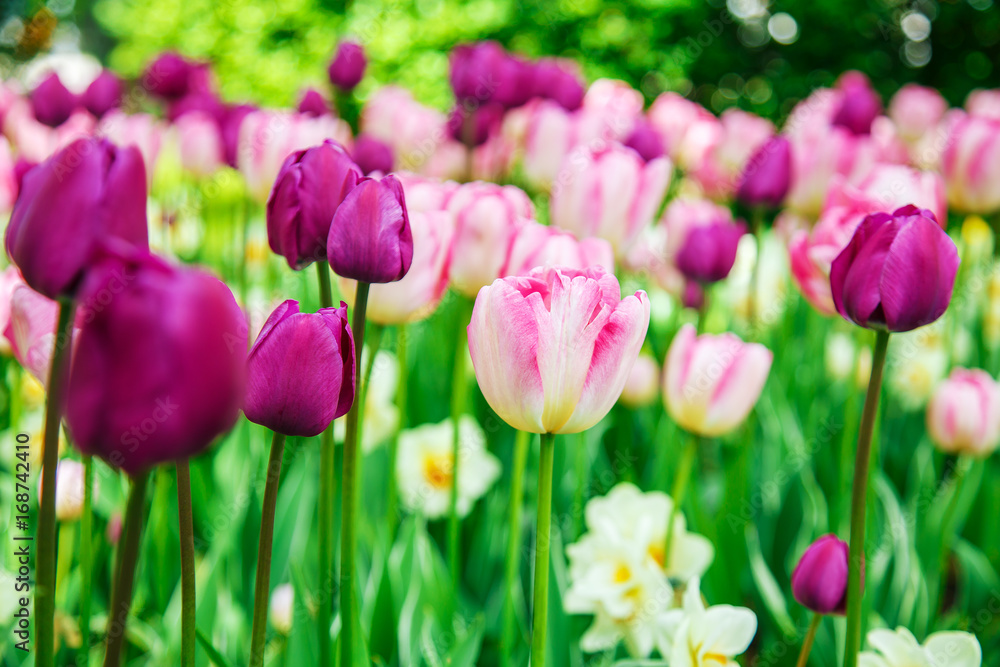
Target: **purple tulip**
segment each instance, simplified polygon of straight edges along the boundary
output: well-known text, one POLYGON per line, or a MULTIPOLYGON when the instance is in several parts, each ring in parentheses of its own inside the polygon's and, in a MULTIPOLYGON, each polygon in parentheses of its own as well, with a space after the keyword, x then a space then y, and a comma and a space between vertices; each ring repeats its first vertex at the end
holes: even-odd
POLYGON ((953 242, 938 224, 933 213, 908 204, 892 213, 876 213, 868 216, 861 222, 847 246, 832 263, 830 278, 832 294, 837 311, 845 318, 863 327, 898 332, 909 331, 937 320, 946 310, 950 302, 959 262, 957 250, 953 242))
POLYGON ((90 113, 99 118, 109 111, 120 106, 123 93, 123 83, 113 72, 105 69, 94 79, 83 94, 81 101, 90 113))
POLYGON ((315 117, 322 116, 330 113, 329 105, 322 95, 316 90, 312 88, 307 88, 303 94, 297 108, 300 113, 315 117))
POLYGON ((413 242, 402 185, 392 174, 381 179, 363 178, 347 196, 337 210, 330 227, 327 249, 327 257, 335 273, 343 277, 370 283, 385 283, 400 280, 409 270, 413 254, 413 242))
POLYGON ((493 41, 485 41, 472 44, 461 44, 452 49, 449 58, 449 80, 456 99, 461 104, 483 104, 492 100, 501 88, 501 80, 509 57, 501 45, 493 41))
POLYGON ((23 187, 25 176, 38 164, 21 156, 20 155, 14 165, 14 177, 17 184, 17 191, 20 192, 23 187))
POLYGON ((151 94, 164 99, 176 99, 188 94, 191 84, 192 77, 198 68, 197 64, 174 52, 165 52, 158 57, 148 66, 141 79, 141 85, 151 94))
POLYGON ((581 107, 586 90, 585 86, 578 76, 567 67, 552 59, 544 59, 535 64, 534 89, 534 96, 553 100, 568 111, 575 111, 581 107))
POLYGON ((705 300, 704 289, 700 283, 689 279, 685 284, 681 297, 682 303, 684 307, 696 310, 701 310, 704 306, 705 300))
POLYGON ((800 604, 817 613, 844 615, 846 608, 849 545, 832 534, 828 534, 821 537, 811 544, 802 556, 792 574, 791 584, 794 597, 800 604))
POLYGON ((640 118, 635 124, 632 131, 625 141, 625 145, 634 150, 647 162, 665 155, 665 145, 662 136, 646 119, 640 118))
POLYGON ((460 106, 456 106, 449 115, 448 124, 448 130, 451 137, 457 141, 464 143, 469 140, 474 148, 485 143, 488 139, 499 131, 503 117, 503 107, 495 103, 487 103, 472 110, 468 110, 460 106), (471 123, 470 134, 466 136, 466 122, 471 123))
POLYGON ((352 332, 348 325, 347 306, 343 302, 340 308, 324 308, 315 313, 300 313, 298 301, 287 300, 276 308, 265 323, 247 358, 247 392, 243 410, 249 420, 285 435, 311 437, 323 432, 334 420, 348 412, 355 398, 355 350, 352 332))
POLYGON ((78 97, 68 90, 62 83, 58 75, 53 72, 40 82, 30 93, 30 101, 35 116, 38 121, 51 127, 57 127, 63 124, 72 114, 79 104, 78 97))
POLYGON ((533 85, 535 73, 535 69, 533 64, 513 55, 508 55, 500 62, 497 74, 497 86, 492 100, 507 109, 517 108, 527 103, 533 95, 533 85))
POLYGON ((350 41, 344 41, 339 44, 336 54, 328 69, 329 81, 340 90, 351 91, 362 79, 367 65, 367 59, 363 48, 360 44, 350 41))
POLYGON ((96 455, 131 474, 159 463, 191 457, 206 448, 215 438, 231 429, 239 413, 245 385, 246 322, 229 289, 219 279, 204 271, 173 266, 143 250, 107 250, 87 276, 79 294, 85 318, 78 337, 67 389, 67 421, 75 443, 83 452, 96 455))
POLYGON ((878 93, 874 91, 868 78, 860 72, 850 71, 843 74, 837 83, 836 87, 841 93, 840 102, 831 121, 833 125, 844 127, 856 135, 870 135, 872 121, 882 113, 882 103, 878 93))
POLYGON ((216 119, 220 119, 226 114, 226 107, 214 92, 192 92, 171 102, 167 109, 166 116, 172 123, 186 114, 197 112, 206 114, 216 119))
POLYGON ((73 296, 100 242, 116 237, 140 248, 148 247, 146 208, 146 176, 142 156, 135 146, 119 148, 106 139, 82 138, 70 144, 27 173, 12 213, 5 240, 7 252, 32 288, 50 298, 73 296))
POLYGON ((773 208, 779 207, 790 189, 792 164, 791 144, 785 137, 775 136, 766 143, 751 157, 743 171, 736 198, 744 204, 751 206, 763 205, 773 208))
POLYGON ((365 175, 377 172, 384 174, 392 171, 394 160, 392 150, 390 146, 368 134, 359 134, 355 140, 352 153, 355 162, 365 175))
POLYGON ((301 269, 316 261, 325 259, 331 224, 338 208, 362 177, 361 171, 351 159, 343 147, 331 140, 325 140, 321 145, 290 154, 282 165, 267 202, 267 225, 269 245, 275 253, 284 256, 292 269, 301 269))
POLYGON ((257 110, 255 106, 248 104, 227 106, 219 120, 225 158, 226 163, 231 167, 236 168, 238 164, 238 154, 240 127, 247 115, 257 110))
POLYGON ((746 231, 745 224, 721 221, 693 227, 689 230, 676 258, 677 267, 688 279, 702 283, 716 282, 724 279, 729 273, 734 265, 739 241, 746 231))

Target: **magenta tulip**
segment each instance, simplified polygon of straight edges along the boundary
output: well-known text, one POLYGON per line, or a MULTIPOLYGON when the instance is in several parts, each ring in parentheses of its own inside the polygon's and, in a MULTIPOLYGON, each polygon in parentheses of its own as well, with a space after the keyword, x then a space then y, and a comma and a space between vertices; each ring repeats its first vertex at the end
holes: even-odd
POLYGON ((786 137, 776 136, 763 145, 750 159, 743 171, 737 193, 737 199, 743 203, 752 206, 764 205, 773 208, 779 207, 790 189, 792 164, 791 145, 786 137))
POLYGON ((390 146, 368 134, 361 134, 356 138, 352 153, 354 161, 365 175, 369 175, 373 173, 384 174, 390 172, 393 168, 393 154, 390 146))
POLYGON ((214 276, 200 270, 176 267, 143 251, 130 248, 126 251, 110 250, 95 263, 79 292, 84 316, 69 376, 66 418, 76 447, 132 474, 159 463, 187 458, 200 452, 234 425, 243 399, 245 376, 246 324, 230 290, 214 276))
POLYGON ((500 85, 501 74, 508 56, 501 45, 491 40, 472 44, 461 44, 453 48, 449 56, 449 80, 456 99, 459 103, 476 105, 485 103, 493 99, 500 85))
POLYGON ((794 597, 801 604, 815 613, 845 615, 846 605, 848 574, 848 544, 829 533, 819 538, 809 546, 800 559, 793 572, 791 582, 794 597))
POLYGON ((111 110, 120 106, 123 93, 123 83, 111 70, 103 70, 91 83, 83 94, 81 100, 84 107, 95 116, 99 118, 111 110))
POLYGON ((898 332, 905 332, 935 321, 944 313, 950 302, 959 262, 957 249, 930 211, 906 205, 891 214, 879 213, 870 215, 862 221, 848 245, 833 262, 830 276, 833 299, 838 312, 845 318, 863 327, 898 332))
POLYGON ((324 308, 315 313, 300 313, 298 301, 288 300, 278 306, 266 321, 247 357, 247 391, 243 409, 249 420, 285 435, 311 437, 320 434, 337 418, 347 413, 355 398, 355 349, 345 303, 339 308, 324 308))
POLYGON ((1000 385, 984 370, 956 368, 947 380, 939 385, 929 403, 927 410, 927 428, 933 442, 940 450, 950 454, 966 454, 981 458, 989 456, 1000 443, 1000 385))
POLYGON ((836 88, 840 95, 838 104, 831 121, 833 125, 844 127, 856 135, 868 135, 871 131, 873 122, 882 112, 882 103, 878 93, 874 91, 868 78, 860 72, 850 71, 843 74, 837 82, 836 88))
POLYGON ((651 123, 644 119, 639 119, 624 143, 628 147, 634 150, 647 162, 664 156, 666 152, 664 139, 651 123))
POLYGON ((675 260, 678 268, 688 279, 702 283, 710 283, 722 280, 729 274, 735 262, 739 241, 746 232, 746 226, 742 223, 716 222, 705 225, 697 225, 689 230, 675 260))
POLYGON ((174 52, 165 52, 156 58, 146 69, 141 78, 141 85, 152 94, 163 99, 174 99, 182 97, 188 93, 192 87, 192 80, 195 76, 195 71, 199 66, 195 63, 174 52))
POLYGON ((79 104, 78 98, 64 86, 57 74, 53 72, 40 82, 31 92, 30 99, 35 118, 40 122, 51 127, 57 127, 63 124, 72 114, 79 104))
POLYGON ((142 156, 134 146, 119 148, 104 139, 78 139, 26 174, 6 232, 7 251, 28 284, 37 291, 53 299, 73 295, 88 266, 99 243, 115 237, 139 247, 148 247, 146 211, 146 177, 142 156))
POLYGON ((254 106, 246 104, 227 106, 219 119, 221 138, 222 136, 226 164, 234 168, 238 168, 238 153, 240 130, 244 119, 258 109, 254 106))
POLYGON ((477 147, 482 145, 499 132, 503 117, 503 107, 493 102, 483 104, 471 110, 466 109, 460 106, 453 109, 449 117, 447 126, 449 134, 454 140, 477 147))
POLYGON ((321 93, 311 87, 304 91, 297 108, 300 113, 312 116, 321 116, 330 113, 330 108, 328 103, 321 93))
POLYGON ((327 245, 327 257, 334 272, 343 277, 370 283, 384 283, 400 280, 409 270, 413 254, 413 242, 402 185, 394 176, 388 175, 381 179, 362 178, 337 209, 330 227, 327 245))
POLYGON ((344 91, 349 91, 356 87, 363 77, 367 64, 367 59, 363 48, 360 44, 350 41, 344 41, 339 44, 335 56, 328 69, 329 80, 335 86, 344 91))
POLYGON ((567 111, 576 111, 582 105, 586 90, 585 84, 578 73, 574 71, 570 64, 556 59, 541 59, 534 67, 534 96, 551 100, 567 111))

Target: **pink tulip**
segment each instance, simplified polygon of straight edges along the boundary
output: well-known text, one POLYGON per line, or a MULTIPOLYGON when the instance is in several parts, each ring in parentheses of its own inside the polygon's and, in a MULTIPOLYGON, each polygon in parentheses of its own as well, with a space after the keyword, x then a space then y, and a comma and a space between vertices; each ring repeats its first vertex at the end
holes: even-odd
POLYGON ((947 102, 937 90, 915 84, 908 84, 900 88, 890 101, 888 115, 895 125, 902 139, 908 144, 913 145, 929 132, 933 130, 941 120, 948 108, 947 102))
MULTIPOLYGON (((16 267, 10 266, 0 273, 0 334, 4 334, 10 325, 12 300, 13 294, 17 287, 25 284, 16 267)), ((12 350, 10 340, 5 336, 0 339, 0 353, 9 354, 12 350)))
POLYGON ((1000 120, 1000 88, 996 89, 979 89, 971 91, 965 101, 965 108, 970 115, 990 118, 996 120, 1000 120))
POLYGON ((644 118, 639 118, 623 144, 633 149, 647 162, 665 155, 664 139, 657 130, 644 118))
POLYGON ((678 424, 689 432, 708 437, 718 436, 731 432, 743 422, 757 401, 766 382, 773 358, 772 353, 763 345, 744 342, 732 332, 719 335, 705 334, 698 336, 693 325, 687 324, 678 333, 671 344, 665 363, 663 386, 664 398, 667 411, 678 424))
POLYGON ((4 137, 0 136, 0 215, 10 212, 17 197, 19 185, 14 159, 11 152, 10 145, 4 137))
POLYGON ((984 370, 955 368, 947 380, 938 386, 928 405, 927 412, 927 428, 933 442, 941 450, 950 454, 966 454, 981 458, 989 456, 1000 443, 1000 385, 984 370))
POLYGON ((95 119, 88 111, 78 110, 71 115, 67 121, 55 128, 47 126, 34 119, 29 105, 24 99, 18 99, 4 115, 4 132, 18 152, 19 157, 35 163, 40 163, 62 148, 78 139, 89 136, 94 132, 95 119))
POLYGON ((104 115, 96 133, 105 135, 119 146, 125 146, 134 145, 142 155, 146 170, 147 182, 151 183, 155 173, 157 161, 162 145, 164 136, 168 130, 166 125, 151 115, 143 113, 133 114, 126 114, 118 110, 113 110, 104 115))
MULTIPOLYGON (((3 334, 9 342, 14 356, 22 366, 32 374, 43 386, 47 386, 58 314, 58 304, 22 283, 14 286, 11 294, 9 320, 6 325, 3 334)), ((74 328, 74 342, 78 330, 74 328)), ((77 324, 82 319, 78 313, 77 324)))
POLYGON ((674 161, 679 161, 680 148, 689 129, 698 122, 713 119, 711 113, 699 105, 674 92, 665 92, 658 96, 651 105, 647 113, 648 120, 663 138, 666 152, 674 161))
POLYGON ((574 232, 580 239, 595 236, 607 239, 611 243, 619 257, 623 257, 644 228, 651 223, 666 192, 671 178, 671 162, 666 158, 658 158, 646 163, 635 151, 613 143, 603 150, 575 152, 565 162, 554 185, 550 205, 552 224, 574 232))
POLYGON ((526 221, 518 229, 512 242, 502 276, 527 275, 536 267, 549 266, 558 266, 581 270, 592 267, 600 267, 609 272, 614 272, 614 259, 612 246, 606 240, 597 238, 578 239, 570 233, 554 227, 543 225, 534 221, 526 221))
POLYGON ((719 131, 699 162, 693 166, 692 176, 701 184, 707 196, 718 199, 731 198, 735 193, 745 168, 751 157, 774 135, 774 128, 771 122, 750 113, 735 109, 729 109, 723 113, 719 120, 719 131))
POLYGON ((534 433, 574 433, 588 429, 603 418, 619 397, 641 347, 649 322, 649 301, 644 291, 621 299, 617 278, 599 268, 578 271, 556 268, 535 269, 528 277, 506 277, 479 291, 468 330, 469 346, 479 386, 492 409, 513 428, 534 433))
POLYGON ((453 246, 450 279, 454 288, 466 296, 474 297, 481 288, 488 285, 501 276, 508 250, 516 232, 524 219, 534 218, 534 207, 527 195, 521 190, 513 186, 502 186, 478 181, 461 185, 451 196, 446 209, 454 215, 456 228, 453 246))
POLYGON ((947 186, 949 204, 963 213, 991 214, 1000 210, 1000 165, 1000 120, 972 115, 967 115, 957 120, 952 128, 943 157, 943 171, 947 186))
POLYGON ((722 223, 733 223, 732 211, 728 208, 708 200, 693 199, 674 199, 665 209, 660 221, 666 235, 662 258, 672 264, 676 264, 677 257, 686 243, 688 236, 693 229, 700 227, 706 227, 722 223))
POLYGON ((865 176, 851 183, 841 177, 832 180, 828 192, 825 207, 846 206, 868 213, 891 211, 908 204, 931 210, 940 224, 944 225, 947 221, 947 206, 944 181, 940 175, 934 172, 922 171, 901 165, 891 164, 878 164, 865 176))
POLYGON ((460 188, 460 184, 454 181, 444 181, 434 178, 428 178, 408 172, 395 173, 404 189, 408 212, 420 212, 445 211, 452 195, 460 188))
POLYGON ((660 383, 660 368, 655 358, 649 354, 641 353, 628 376, 620 398, 622 404, 631 408, 645 407, 654 403, 659 393, 660 383))
MULTIPOLYGON (((396 282, 371 284, 366 318, 370 321, 385 325, 394 325, 422 320, 433 313, 448 287, 448 275, 454 226, 452 216, 444 211, 414 212, 410 209, 409 219, 413 240, 413 259, 409 270, 403 278, 396 282)), ((353 308, 356 285, 354 281, 340 278, 340 288, 349 306, 353 308)))
POLYGON ((791 146, 786 137, 776 136, 770 139, 755 152, 745 166, 740 176, 736 199, 749 206, 767 206, 773 208, 779 207, 789 191, 791 184, 791 167, 792 163, 791 146))
POLYGON ((439 145, 448 140, 445 115, 437 110, 424 106, 416 101, 408 91, 394 86, 385 86, 374 93, 365 104, 361 118, 361 128, 364 133, 387 144, 392 148, 395 167, 399 169, 419 172, 437 150, 439 145))
POLYGON ((176 120, 173 126, 176 134, 182 167, 195 177, 204 178, 211 175, 225 164, 224 146, 216 119, 204 112, 196 111, 184 115, 176 120))
POLYGON ((587 112, 594 113, 606 118, 616 137, 624 137, 629 135, 635 124, 642 116, 644 101, 642 93, 623 81, 608 79, 598 79, 591 84, 584 96, 582 108, 587 112))
POLYGON ((798 230, 792 233, 788 244, 791 274, 794 282, 807 301, 823 315, 831 316, 837 313, 830 286, 830 272, 833 261, 848 244, 855 231, 868 212, 849 206, 832 206, 823 213, 818 223, 810 230, 798 230))
POLYGON ((367 59, 363 47, 359 44, 348 39, 339 44, 335 56, 328 69, 329 81, 340 90, 349 91, 356 87, 363 77, 367 64, 367 59))

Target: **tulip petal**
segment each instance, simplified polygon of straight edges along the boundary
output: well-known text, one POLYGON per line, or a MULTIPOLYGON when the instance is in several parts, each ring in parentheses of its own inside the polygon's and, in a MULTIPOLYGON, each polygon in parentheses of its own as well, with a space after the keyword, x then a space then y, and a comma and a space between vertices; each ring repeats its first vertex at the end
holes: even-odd
MULTIPOLYGON (((865 218, 846 247, 832 263, 830 276, 833 298, 838 311, 843 317, 862 326, 868 326, 870 319, 880 306, 879 288, 881 277, 881 269, 889 252, 898 225, 889 214, 874 214, 865 218)), ((872 324, 885 324, 878 321, 876 317, 872 324)))
POLYGON ((972 635, 966 632, 947 631, 935 633, 928 637, 924 645, 925 650, 931 658, 931 664, 941 667, 979 667, 982 663, 982 651, 978 640, 972 635))

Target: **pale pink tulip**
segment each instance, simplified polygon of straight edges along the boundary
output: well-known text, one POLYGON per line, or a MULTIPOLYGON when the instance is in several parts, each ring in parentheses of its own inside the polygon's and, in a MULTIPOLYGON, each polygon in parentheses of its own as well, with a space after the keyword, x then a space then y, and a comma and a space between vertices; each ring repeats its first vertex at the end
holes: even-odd
POLYGON ((949 204, 962 213, 990 214, 1000 210, 1000 168, 1000 120, 979 116, 967 115, 957 120, 951 131, 949 141, 943 155, 943 171, 947 186, 949 204))
POLYGON ((665 92, 658 96, 651 105, 647 113, 647 119, 663 138, 667 154, 675 161, 680 162, 679 152, 688 131, 691 127, 700 121, 714 120, 712 114, 702 106, 674 92, 665 92))
POLYGON ((936 389, 927 407, 927 428, 933 442, 942 451, 952 454, 967 454, 981 458, 990 455, 1000 443, 1000 386, 987 372, 977 369, 970 370, 957 368, 936 389))
POLYGON ((717 131, 713 133, 714 139, 704 150, 699 161, 692 165, 692 175, 701 185, 707 196, 717 199, 728 199, 734 195, 741 176, 748 161, 774 134, 774 127, 771 122, 748 112, 733 108, 725 111, 720 117, 717 131))
MULTIPOLYGON (((3 333, 9 342, 14 355, 21 365, 33 375, 43 386, 47 385, 59 308, 56 302, 36 292, 26 285, 21 284, 14 288, 10 303, 10 317, 3 333)), ((73 337, 74 342, 79 328, 74 328, 73 337)), ((78 312, 78 324, 82 313, 78 312)))
POLYGON ((176 120, 173 127, 178 145, 181 165, 187 171, 196 177, 203 178, 211 175, 225 164, 224 147, 218 124, 213 116, 201 111, 195 111, 183 115, 176 120))
POLYGON ((593 113, 605 118, 615 137, 624 137, 628 135, 643 112, 644 102, 642 93, 623 81, 608 79, 598 79, 590 85, 584 97, 582 107, 586 112, 593 113))
POLYGON ((808 302, 822 314, 831 316, 837 313, 833 300, 830 282, 830 272, 832 263, 848 244, 859 224, 869 212, 865 209, 848 206, 832 206, 823 213, 818 223, 810 230, 798 230, 792 233, 788 244, 791 274, 794 282, 808 302))
POLYGON ((1000 88, 995 89, 979 89, 971 91, 965 101, 965 109, 972 115, 1000 120, 1000 88))
POLYGON ((16 199, 18 191, 18 181, 15 169, 15 162, 8 141, 0 135, 0 216, 10 212, 16 199))
POLYGON ((915 144, 926 134, 934 129, 941 120, 948 108, 947 102, 937 90, 915 84, 907 84, 900 88, 891 100, 888 109, 888 115, 895 125, 901 138, 911 146, 915 144))
POLYGON ((505 266, 502 272, 502 276, 527 275, 536 267, 549 266, 558 266, 581 270, 592 267, 600 267, 612 274, 614 270, 614 262, 613 249, 608 241, 598 238, 588 238, 579 240, 572 234, 558 228, 543 225, 534 221, 525 221, 517 231, 510 248, 505 266))
POLYGON ((117 109, 109 112, 103 117, 97 129, 98 134, 104 135, 117 145, 122 147, 133 145, 137 147, 143 157, 147 179, 151 183, 154 177, 157 163, 167 126, 152 115, 143 113, 127 114, 117 109))
POLYGON ((573 433, 586 430, 602 419, 619 398, 646 334, 650 314, 648 297, 641 291, 622 299, 617 278, 599 268, 582 271, 543 267, 524 277, 506 277, 479 291, 468 330, 470 351, 479 385, 488 403, 501 419, 517 429, 534 433, 573 433))
POLYGON ((366 103, 361 115, 361 127, 363 132, 389 145, 393 151, 396 169, 424 173, 425 166, 438 151, 441 145, 449 141, 446 115, 434 109, 425 106, 414 100, 410 92, 395 86, 385 86, 373 94, 366 103))
POLYGON ((621 403, 630 408, 638 408, 647 406, 654 403, 659 393, 661 380, 660 375, 660 366, 652 355, 642 352, 638 357, 627 379, 620 397, 621 403))
POLYGON ((720 436, 733 431, 743 422, 757 401, 766 382, 773 359, 772 353, 763 345, 743 342, 739 337, 731 333, 716 335, 705 334, 698 336, 693 325, 687 323, 678 333, 671 344, 665 364, 663 385, 664 399, 667 411, 678 424, 689 432, 708 437, 720 436))
MULTIPOLYGON (((13 293, 18 286, 25 284, 18 271, 15 266, 8 266, 0 275, 0 332, 4 332, 10 324, 12 299, 13 293)), ((5 337, 0 337, 0 353, 4 354, 8 354, 12 352, 11 341, 5 337)))
POLYGON ((868 213, 893 211, 907 204, 912 204, 932 212, 943 227, 947 221, 947 205, 944 180, 939 173, 919 170, 896 164, 878 164, 865 176, 852 184, 842 177, 833 178, 828 191, 825 207, 848 206, 868 213))
POLYGON ((434 178, 425 177, 409 172, 394 173, 403 186, 408 213, 419 212, 444 211, 452 194, 460 187, 459 183, 452 181, 444 181, 434 178))
POLYGON ((75 111, 66 121, 56 128, 49 127, 35 120, 28 102, 24 99, 18 99, 3 117, 4 133, 17 149, 19 158, 23 158, 33 163, 40 163, 54 153, 77 139, 93 134, 96 122, 93 116, 84 110, 75 111))

